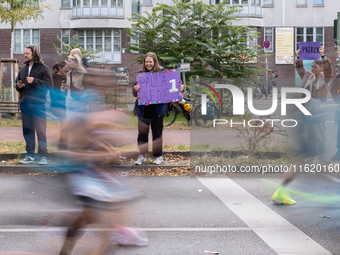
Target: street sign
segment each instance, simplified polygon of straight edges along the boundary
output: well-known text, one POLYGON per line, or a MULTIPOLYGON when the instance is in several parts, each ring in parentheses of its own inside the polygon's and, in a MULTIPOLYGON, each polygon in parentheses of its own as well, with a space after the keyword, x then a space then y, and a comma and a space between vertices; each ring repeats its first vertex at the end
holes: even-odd
POLYGON ((182 64, 177 64, 178 69, 180 69, 180 72, 186 72, 190 71, 190 63, 180 63, 182 64))
POLYGON ((270 46, 270 42, 267 40, 265 40, 263 46, 264 44, 264 46, 267 50, 270 46))

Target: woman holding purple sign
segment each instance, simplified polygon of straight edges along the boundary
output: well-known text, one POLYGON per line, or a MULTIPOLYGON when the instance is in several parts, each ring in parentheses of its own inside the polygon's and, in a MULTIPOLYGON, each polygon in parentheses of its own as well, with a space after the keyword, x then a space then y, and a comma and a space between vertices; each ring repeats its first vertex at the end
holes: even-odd
MULTIPOLYGON (((147 160, 146 159, 147 147, 143 147, 144 149, 140 146, 148 142, 149 127, 151 123, 152 136, 153 138, 153 156, 156 158, 153 163, 158 165, 162 163, 163 159, 162 154, 162 143, 163 121, 163 115, 167 108, 167 104, 138 105, 137 100, 136 100, 134 109, 134 113, 138 116, 138 136, 137 140, 141 155, 140 154, 135 164, 140 165, 147 160)), ((157 72, 166 70, 161 66, 159 64, 158 59, 155 53, 150 52, 145 55, 143 62, 142 69, 139 73, 146 72, 157 72)), ((137 92, 141 87, 136 83, 132 89, 133 96, 137 97, 137 92)))

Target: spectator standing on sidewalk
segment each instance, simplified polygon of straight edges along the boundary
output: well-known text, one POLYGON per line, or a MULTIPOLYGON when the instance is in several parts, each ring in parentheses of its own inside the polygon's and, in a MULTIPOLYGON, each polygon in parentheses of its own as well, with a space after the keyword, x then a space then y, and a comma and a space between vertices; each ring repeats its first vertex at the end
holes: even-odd
POLYGON ((41 62, 41 57, 39 49, 37 45, 30 45, 25 48, 24 55, 25 60, 24 65, 20 70, 16 80, 16 89, 20 94, 19 101, 22 118, 23 134, 26 144, 27 156, 19 162, 22 164, 30 164, 35 160, 34 156, 35 146, 35 132, 37 133, 38 143, 39 164, 46 165, 48 162, 47 158, 48 154, 46 138, 46 103, 47 93, 52 85, 52 74, 48 67, 41 62))
MULTIPOLYGON (((161 164, 163 160, 162 151, 162 143, 163 121, 163 115, 167 108, 167 104, 153 104, 145 106, 143 105, 138 105, 137 100, 136 100, 134 109, 134 113, 138 116, 138 135, 137 142, 140 149, 140 154, 135 164, 140 165, 146 161, 147 148, 142 150, 142 145, 148 143, 148 138, 149 128, 150 124, 151 126, 153 141, 153 155, 156 159, 154 160, 154 164, 161 164)), ((159 65, 157 57, 155 53, 150 52, 145 55, 143 62, 142 69, 138 73, 147 72, 157 72, 166 70, 161 66, 159 65)), ((137 92, 140 88, 139 84, 135 84, 132 89, 133 96, 137 98, 137 92)))
MULTIPOLYGON (((162 143, 163 121, 164 114, 168 106, 167 104, 138 105, 138 100, 136 100, 134 110, 134 114, 138 116, 138 135, 137 142, 140 150, 140 154, 135 164, 140 165, 146 161, 146 154, 148 150, 148 146, 141 146, 148 143, 149 126, 151 125, 152 134, 153 140, 152 151, 155 158, 154 163, 158 165, 162 163, 163 159, 162 152, 162 143)), ((158 59, 155 53, 151 52, 145 54, 143 62, 142 69, 138 73, 147 72, 156 72, 163 71, 166 69, 159 65, 158 59)), ((137 98, 137 92, 140 88, 141 85, 135 84, 132 89, 133 96, 137 98)), ((180 88, 182 92, 184 89, 184 85, 182 84, 180 88)))
POLYGON ((77 55, 69 55, 68 58, 67 66, 69 70, 68 74, 66 75, 68 88, 67 86, 68 91, 66 99, 67 115, 68 116, 75 113, 87 111, 86 96, 84 96, 86 89, 83 82, 84 77, 87 73, 86 69, 82 65, 81 57, 77 55))
POLYGON ((59 143, 59 149, 67 150, 68 133, 64 129, 64 120, 66 117, 66 103, 67 89, 66 76, 68 72, 67 61, 63 60, 54 65, 53 68, 54 73, 53 74, 53 83, 51 91, 50 89, 51 105, 51 112, 57 117, 60 122, 60 127, 61 129, 59 143))
POLYGON ((81 59, 83 67, 88 68, 90 66, 87 60, 87 59, 82 57, 82 53, 80 49, 79 48, 75 48, 71 50, 69 55, 78 55, 81 59))

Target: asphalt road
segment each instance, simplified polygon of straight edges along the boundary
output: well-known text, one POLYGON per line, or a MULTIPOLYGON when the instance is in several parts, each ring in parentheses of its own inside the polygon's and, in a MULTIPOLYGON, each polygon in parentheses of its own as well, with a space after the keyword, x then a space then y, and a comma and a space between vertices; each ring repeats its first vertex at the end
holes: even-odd
MULTIPOLYGON (((141 227, 146 230, 150 243, 147 247, 122 247, 112 244, 106 254, 132 254, 136 255, 149 254, 208 254, 203 251, 212 251, 221 254, 257 254, 261 255, 274 254, 340 254, 338 241, 340 233, 339 222, 340 197, 338 193, 340 178, 320 175, 313 179, 310 175, 299 176, 290 187, 297 204, 293 206, 280 206, 272 204, 270 198, 279 183, 281 175, 260 177, 245 175, 227 178, 161 177, 128 177, 136 183, 143 193, 143 198, 125 208, 129 225, 141 227), (327 215, 331 218, 320 218, 319 215, 327 215)), ((22 252, 44 254, 58 254, 62 244, 65 228, 60 227, 77 214, 79 208, 75 206, 73 198, 68 192, 61 175, 0 175, 0 197, 1 201, 0 214, 0 254, 18 254, 22 252), (41 216, 50 219, 55 226, 37 228, 37 221, 41 216)), ((99 245, 105 232, 109 230, 105 224, 88 225, 73 254, 91 254, 99 245)), ((103 222, 108 222, 108 216, 102 216, 103 222)))

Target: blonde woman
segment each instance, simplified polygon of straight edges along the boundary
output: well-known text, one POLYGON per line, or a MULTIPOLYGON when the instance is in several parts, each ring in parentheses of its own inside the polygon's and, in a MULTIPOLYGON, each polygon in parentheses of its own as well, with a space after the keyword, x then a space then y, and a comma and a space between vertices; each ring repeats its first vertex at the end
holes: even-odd
POLYGON ((87 72, 85 68, 83 67, 81 59, 78 55, 69 55, 68 58, 67 66, 69 70, 68 74, 66 75, 67 85, 68 94, 66 99, 67 115, 77 112, 82 112, 86 110, 87 106, 83 99, 85 91, 85 87, 83 81, 85 76, 87 72))

